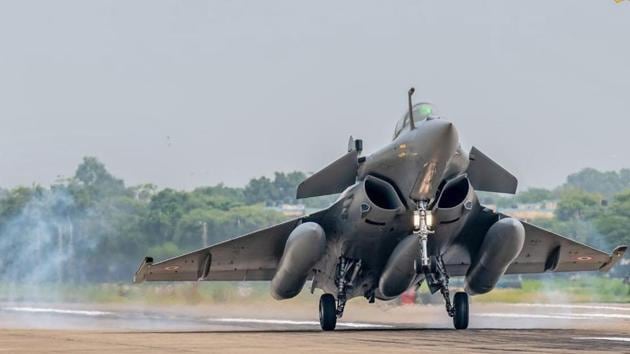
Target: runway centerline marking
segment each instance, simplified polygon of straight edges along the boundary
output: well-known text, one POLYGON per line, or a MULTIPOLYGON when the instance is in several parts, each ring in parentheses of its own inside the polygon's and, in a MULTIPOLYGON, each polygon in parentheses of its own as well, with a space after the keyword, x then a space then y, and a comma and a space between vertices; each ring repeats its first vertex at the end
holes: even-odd
POLYGON ((568 315, 576 317, 585 318, 611 318, 626 319, 630 319, 630 314, 615 314, 593 313, 572 313, 568 314, 564 313, 554 313, 551 315, 568 315))
POLYGON ((574 337, 571 339, 578 340, 598 340, 613 341, 630 342, 630 338, 628 337, 574 337))
POLYGON ((548 319, 554 319, 571 320, 578 319, 570 314, 562 315, 533 314, 506 313, 478 313, 476 314, 472 314, 472 316, 479 317, 484 317, 507 318, 525 318, 548 319))
POLYGON ((531 307, 554 308, 582 309, 600 310, 623 311, 630 311, 630 307, 609 306, 603 305, 590 305, 568 304, 545 304, 539 303, 541 304, 535 303, 517 303, 513 306, 526 307, 531 307))
POLYGON ((498 313, 482 313, 472 314, 472 316, 483 317, 508 318, 517 318, 552 319, 582 320, 587 319, 591 319, 595 320, 600 319, 615 319, 630 320, 630 315, 622 314, 613 314, 591 313, 550 313, 546 314, 528 313, 498 313))
POLYGON ((38 313, 43 313, 66 314, 76 315, 95 316, 100 316, 113 315, 114 313, 110 312, 90 310, 74 310, 62 309, 48 308, 26 307, 4 307, 0 309, 0 310, 9 311, 19 312, 38 313))

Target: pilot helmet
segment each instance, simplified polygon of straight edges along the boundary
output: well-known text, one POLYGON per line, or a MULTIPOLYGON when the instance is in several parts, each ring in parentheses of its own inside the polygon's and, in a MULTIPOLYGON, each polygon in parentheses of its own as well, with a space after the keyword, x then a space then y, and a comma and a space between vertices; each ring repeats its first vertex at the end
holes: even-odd
POLYGON ((435 119, 439 118, 439 114, 437 109, 432 103, 423 102, 415 105, 413 110, 414 112, 414 121, 418 122, 426 119, 428 120, 435 119))

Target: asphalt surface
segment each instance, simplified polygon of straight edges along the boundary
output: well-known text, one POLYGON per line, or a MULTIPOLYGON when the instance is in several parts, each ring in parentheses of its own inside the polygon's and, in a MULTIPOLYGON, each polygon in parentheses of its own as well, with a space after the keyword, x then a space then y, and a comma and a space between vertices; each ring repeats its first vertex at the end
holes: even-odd
POLYGON ((362 304, 348 307, 346 315, 335 332, 320 332, 315 310, 303 304, 268 303, 264 304, 189 306, 98 306, 63 304, 0 304, 0 352, 21 353, 52 352, 116 352, 120 353, 213 352, 221 353, 244 352, 252 353, 273 352, 323 352, 346 353, 371 352, 389 353, 408 352, 547 352, 630 352, 630 305, 606 304, 559 304, 553 305, 531 304, 475 304, 471 308, 471 328, 464 331, 452 330, 450 321, 440 306, 369 306, 362 304))

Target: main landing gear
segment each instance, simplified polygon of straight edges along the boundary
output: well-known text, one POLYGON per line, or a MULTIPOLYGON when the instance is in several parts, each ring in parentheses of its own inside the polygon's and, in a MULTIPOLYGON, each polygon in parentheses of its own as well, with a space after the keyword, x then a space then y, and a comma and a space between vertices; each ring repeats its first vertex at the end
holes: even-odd
POLYGON ((455 329, 465 329, 468 327, 469 317, 469 307, 468 294, 465 292, 457 292, 454 297, 453 301, 454 305, 453 321, 455 329))
POLYGON ((431 213, 427 208, 427 201, 419 201, 416 209, 413 214, 413 231, 418 237, 420 249, 420 261, 415 263, 415 268, 418 273, 424 273, 430 290, 432 294, 439 290, 444 298, 445 302, 446 310, 449 316, 453 318, 454 327, 457 329, 467 329, 469 320, 469 307, 468 294, 464 292, 457 292, 451 302, 449 290, 448 286, 449 282, 449 277, 446 271, 442 257, 429 256, 428 251, 428 239, 429 235, 435 233, 432 229, 433 218, 431 213))
POLYGON ((457 292, 451 301, 449 289, 449 277, 445 270, 443 262, 441 258, 431 257, 432 268, 435 272, 425 272, 425 277, 428 286, 432 294, 438 291, 441 293, 445 301, 446 313, 453 318, 453 324, 456 329, 465 329, 468 327, 469 317, 469 298, 467 292, 457 292))
POLYGON ((353 288, 357 277, 361 268, 361 260, 354 260, 344 257, 340 257, 336 272, 337 297, 336 301, 332 294, 324 294, 320 297, 319 312, 320 323, 322 330, 327 331, 334 330, 336 325, 336 319, 342 317, 347 299, 347 294, 348 290, 353 288))
POLYGON ((319 308, 319 313, 320 325, 323 331, 330 331, 335 329, 337 317, 336 312, 337 312, 336 308, 335 299, 332 294, 324 294, 320 297, 319 308))

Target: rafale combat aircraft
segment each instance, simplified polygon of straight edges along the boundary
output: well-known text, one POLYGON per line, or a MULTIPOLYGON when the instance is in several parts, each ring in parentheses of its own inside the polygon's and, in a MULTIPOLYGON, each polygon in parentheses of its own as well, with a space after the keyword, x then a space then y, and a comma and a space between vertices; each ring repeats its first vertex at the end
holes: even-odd
POLYGON ((271 295, 276 299, 289 299, 300 293, 307 280, 312 280, 311 291, 323 289, 319 304, 319 317, 322 330, 333 330, 342 316, 348 299, 363 296, 370 302, 393 299, 425 281, 432 293, 440 291, 444 298, 447 312, 457 329, 467 328, 469 316, 469 296, 491 292, 503 274, 587 271, 607 271, 621 259, 627 247, 621 245, 608 254, 480 205, 475 191, 515 194, 517 179, 474 146, 469 152, 463 149, 454 125, 437 114, 435 107, 427 103, 412 104, 413 87, 408 94, 408 111, 396 125, 392 142, 368 156, 361 156, 363 141, 350 139, 348 152, 298 185, 297 199, 341 193, 336 201, 326 209, 180 256, 156 263, 147 256, 134 276, 134 281, 271 281, 271 295), (449 296, 449 277, 465 276, 464 291, 449 296))

